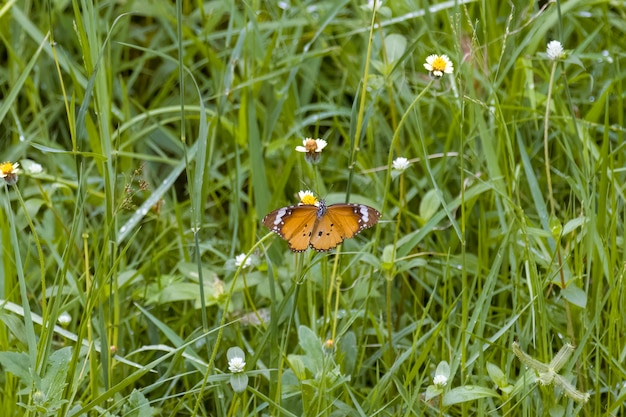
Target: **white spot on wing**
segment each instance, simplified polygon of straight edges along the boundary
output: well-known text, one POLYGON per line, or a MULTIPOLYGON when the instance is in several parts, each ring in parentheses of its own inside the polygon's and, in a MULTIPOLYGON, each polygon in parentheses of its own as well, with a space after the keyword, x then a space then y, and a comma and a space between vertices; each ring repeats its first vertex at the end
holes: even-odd
POLYGON ((366 206, 362 205, 360 205, 361 221, 366 224, 369 222, 369 214, 368 209, 366 206))
POLYGON ((287 208, 283 208, 279 210, 275 218, 274 223, 275 227, 276 226, 282 223, 282 218, 286 215, 288 211, 287 208))

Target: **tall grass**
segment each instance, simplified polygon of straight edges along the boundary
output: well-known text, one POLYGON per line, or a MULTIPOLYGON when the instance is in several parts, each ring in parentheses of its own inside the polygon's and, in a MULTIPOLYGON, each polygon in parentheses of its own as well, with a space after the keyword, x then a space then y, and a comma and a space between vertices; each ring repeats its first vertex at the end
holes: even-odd
POLYGON ((389 1, 377 6, 346 1, 308 2, 91 2, 75 0, 45 4, 11 1, 0 7, 0 89, 0 161, 19 162, 22 168, 15 186, 1 180, 0 231, 0 415, 285 415, 622 416, 626 397, 624 285, 625 245, 624 58, 623 9, 618 3, 573 1, 544 3, 389 1), (306 188, 330 202, 359 202, 382 210, 381 222, 330 252, 290 253, 286 243, 263 227, 259 219, 275 208, 297 203, 297 192, 306 188), (310 164, 294 148, 309 136, 329 141, 318 164, 310 164), (448 54, 455 72, 433 79, 423 65, 429 54, 448 54), (567 53, 553 61, 545 52, 548 41, 561 40, 567 53), (392 168, 397 157, 409 158, 405 171, 392 168))

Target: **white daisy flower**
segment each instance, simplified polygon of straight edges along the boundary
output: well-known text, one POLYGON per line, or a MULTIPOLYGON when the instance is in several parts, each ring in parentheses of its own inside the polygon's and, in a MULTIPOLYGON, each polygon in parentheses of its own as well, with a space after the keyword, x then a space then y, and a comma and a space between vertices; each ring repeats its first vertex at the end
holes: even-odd
POLYGON ((451 61, 447 55, 442 55, 432 54, 427 57, 424 66, 429 72, 433 76, 437 78, 443 77, 444 73, 448 74, 452 74, 454 69, 451 61))

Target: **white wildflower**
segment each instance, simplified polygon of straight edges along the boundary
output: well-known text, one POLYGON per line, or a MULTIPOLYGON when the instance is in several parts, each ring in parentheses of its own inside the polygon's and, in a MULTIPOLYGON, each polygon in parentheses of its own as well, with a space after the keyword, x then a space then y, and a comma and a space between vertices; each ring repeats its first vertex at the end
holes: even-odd
POLYGON ((554 40, 548 43, 546 52, 548 57, 549 58, 553 61, 559 60, 565 57, 565 55, 563 47, 561 43, 562 42, 556 41, 558 40, 554 40))
POLYGON ((403 157, 398 157, 393 161, 392 166, 393 169, 399 171, 403 171, 409 167, 410 163, 407 158, 403 157))

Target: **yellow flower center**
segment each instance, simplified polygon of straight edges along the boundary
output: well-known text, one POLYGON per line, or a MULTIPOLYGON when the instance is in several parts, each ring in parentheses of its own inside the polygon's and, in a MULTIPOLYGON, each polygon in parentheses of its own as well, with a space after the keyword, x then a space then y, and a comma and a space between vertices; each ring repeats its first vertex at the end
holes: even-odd
POLYGON ((433 61, 431 65, 433 69, 433 71, 439 71, 443 72, 446 68, 447 64, 445 60, 441 57, 437 56, 433 61))
POLYGON ((10 162, 5 162, 1 164, 0 165, 0 173, 4 174, 5 175, 12 173, 13 173, 13 164, 10 162))
POLYGON ((308 194, 306 195, 304 195, 301 200, 301 204, 306 205, 314 205, 318 202, 316 198, 312 195, 308 194))

